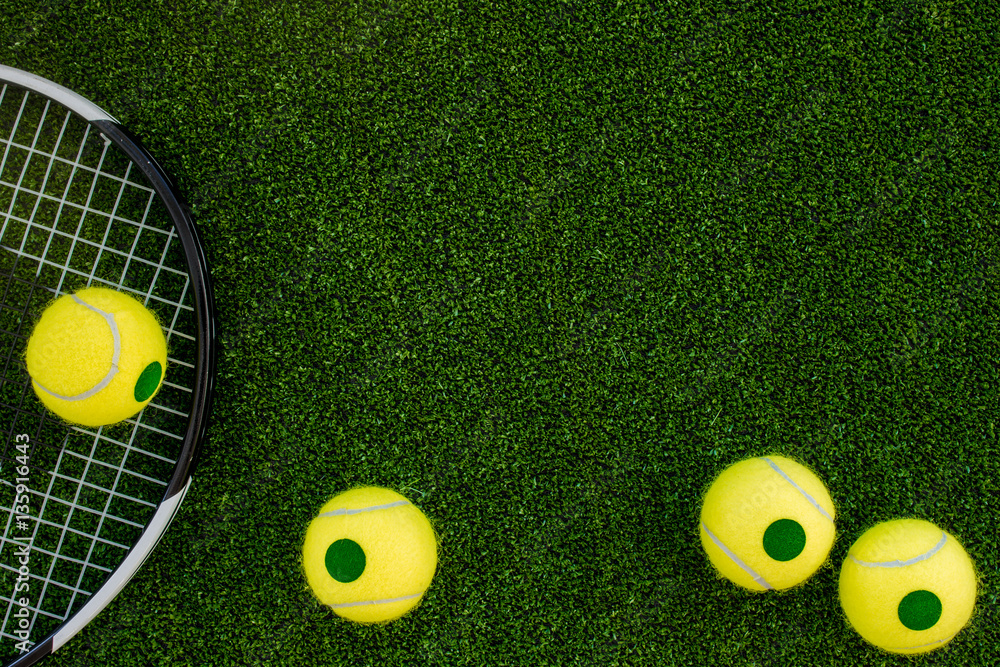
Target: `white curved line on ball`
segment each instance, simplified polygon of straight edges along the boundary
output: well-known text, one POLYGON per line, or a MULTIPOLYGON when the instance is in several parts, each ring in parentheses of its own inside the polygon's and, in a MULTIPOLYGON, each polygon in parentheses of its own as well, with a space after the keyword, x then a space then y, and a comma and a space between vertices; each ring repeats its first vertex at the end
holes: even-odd
POLYGON ((409 501, 405 500, 401 500, 386 504, 354 509, 339 509, 317 515, 320 517, 328 517, 350 515, 387 509, 399 506, 410 505, 409 501))
POLYGON ((945 546, 947 539, 947 535, 942 530, 942 535, 940 540, 936 545, 926 552, 908 560, 904 561, 898 560, 878 562, 868 562, 859 560, 855 556, 850 555, 851 560, 857 564, 864 567, 893 568, 904 567, 915 564, 933 557, 937 553, 945 546))
POLYGON ((945 639, 937 640, 923 645, 904 647, 896 647, 890 650, 898 651, 903 650, 923 650, 936 645, 941 645, 950 642, 957 634, 957 633, 945 639))
POLYGON ((764 457, 764 459, 776 473, 782 477, 790 484, 824 517, 833 523, 833 519, 821 505, 785 473, 778 465, 768 458, 764 457))
POLYGON ((734 553, 723 544, 721 540, 710 531, 703 521, 701 527, 715 544, 723 551, 725 555, 748 574, 757 583, 767 590, 773 590, 773 587, 759 574, 746 564, 734 553))
POLYGON ((80 394, 73 396, 64 396, 57 393, 36 381, 34 382, 39 388, 55 398, 68 401, 80 401, 85 400, 95 395, 107 387, 119 371, 119 365, 121 350, 121 340, 118 328, 113 314, 101 310, 83 301, 74 294, 72 298, 78 304, 91 310, 104 318, 112 333, 114 345, 113 355, 110 369, 103 379, 90 389, 80 394))
POLYGON ((334 609, 367 605, 385 604, 409 600, 420 597, 424 594, 422 593, 389 599, 352 602, 345 603, 331 604, 329 606, 334 609))

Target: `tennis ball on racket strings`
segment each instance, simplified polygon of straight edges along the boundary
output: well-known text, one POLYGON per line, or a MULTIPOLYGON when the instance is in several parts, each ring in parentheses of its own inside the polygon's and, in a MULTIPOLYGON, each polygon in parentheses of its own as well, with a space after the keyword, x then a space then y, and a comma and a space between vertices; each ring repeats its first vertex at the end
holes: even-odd
POLYGON ((741 461, 724 470, 713 482, 703 500, 700 521, 701 543, 710 561, 720 574, 740 586, 755 591, 787 589, 802 583, 814 574, 827 558, 835 538, 835 508, 827 489, 819 478, 802 464, 782 456, 769 456, 741 461))
POLYGON ((432 581, 437 565, 437 538, 426 516, 405 497, 392 490, 376 487, 361 487, 339 494, 325 504, 307 528, 303 548, 303 564, 307 581, 315 596, 341 617, 360 623, 384 622, 398 619, 418 604, 432 581))
POLYGON ((111 289, 91 287, 57 298, 42 313, 28 341, 26 352, 27 369, 36 395, 49 410, 69 422, 94 427, 116 423, 135 415, 147 405, 161 387, 167 362, 166 343, 162 329, 153 314, 134 298, 111 289))
POLYGON ((954 537, 928 521, 917 519, 901 519, 881 523, 867 530, 851 547, 841 569, 839 591, 842 607, 851 626, 868 642, 889 652, 911 654, 928 652, 947 644, 971 619, 977 596, 977 579, 971 559, 954 537))

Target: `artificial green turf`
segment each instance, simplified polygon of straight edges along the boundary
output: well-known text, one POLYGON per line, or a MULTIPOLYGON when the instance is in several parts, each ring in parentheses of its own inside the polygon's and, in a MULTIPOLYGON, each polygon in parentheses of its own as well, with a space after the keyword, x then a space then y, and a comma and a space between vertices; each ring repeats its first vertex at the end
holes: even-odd
POLYGON ((926 517, 959 536, 978 566, 982 583, 976 617, 951 645, 919 664, 993 665, 999 652, 996 508, 1000 369, 998 198, 999 10, 993 1, 743 2, 302 3, 275 1, 1 0, 0 61, 47 76, 94 99, 139 134, 178 180, 190 201, 213 267, 219 310, 220 368, 214 422, 192 492, 159 549, 117 600, 49 663, 55 665, 909 665, 866 645, 846 624, 835 597, 839 565, 853 540, 877 521, 903 516, 926 517), (713 476, 735 460, 770 451, 801 458, 828 483, 838 510, 838 537, 829 564, 803 587, 782 594, 750 595, 715 577, 697 541, 698 500, 713 476), (351 626, 311 599, 296 559, 306 524, 329 495, 358 484, 380 484, 403 491, 430 516, 441 536, 440 569, 426 600, 413 614, 390 626, 351 626))

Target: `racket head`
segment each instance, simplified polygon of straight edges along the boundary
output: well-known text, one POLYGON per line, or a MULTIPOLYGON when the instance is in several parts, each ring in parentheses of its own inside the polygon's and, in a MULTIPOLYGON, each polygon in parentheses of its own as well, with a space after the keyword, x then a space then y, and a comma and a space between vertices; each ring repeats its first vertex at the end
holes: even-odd
POLYGON ((65 644, 115 597, 154 549, 189 488, 192 465, 207 428, 213 393, 216 361, 215 310, 208 265, 198 233, 172 179, 133 135, 98 106, 63 86, 19 70, 0 65, 0 307, 0 340, 6 353, 0 384, 0 421, 7 429, 0 453, 0 606, 5 610, 0 633, 0 664, 30 665, 65 644), (168 367, 161 391, 140 414, 120 424, 96 429, 69 425, 46 411, 34 395, 22 355, 33 324, 51 299, 87 286, 109 287, 135 296, 158 316, 168 342, 168 367), (15 508, 19 479, 26 479, 28 521, 15 508), (29 653, 21 653, 17 643, 26 636, 33 644, 29 653), (16 475, 25 460, 29 475, 16 475), (25 582, 28 591, 15 592, 25 582))

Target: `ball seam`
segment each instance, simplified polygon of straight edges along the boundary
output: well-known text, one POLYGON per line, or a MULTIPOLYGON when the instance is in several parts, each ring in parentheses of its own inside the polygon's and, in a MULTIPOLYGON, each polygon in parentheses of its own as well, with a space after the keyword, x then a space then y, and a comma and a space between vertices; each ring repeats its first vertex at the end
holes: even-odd
POLYGON ((897 568, 909 566, 929 559, 943 549, 947 541, 947 534, 942 531, 942 536, 940 540, 936 545, 926 552, 906 561, 896 560, 892 561, 870 562, 860 560, 853 555, 850 555, 851 560, 857 564, 864 567, 883 568, 897 568))
POLYGON ((121 350, 121 337, 113 314, 102 310, 80 299, 77 295, 73 293, 72 298, 77 304, 85 307, 94 312, 104 319, 110 328, 114 345, 111 365, 107 374, 93 387, 75 396, 63 396, 46 387, 36 380, 33 381, 40 389, 57 399, 68 401, 82 401, 90 398, 98 394, 110 384, 119 371, 119 365, 121 350))
POLYGON ((333 609, 351 607, 366 605, 370 605, 385 604, 410 600, 421 596, 425 593, 423 592, 395 598, 378 600, 374 600, 358 601, 342 603, 329 604, 328 606, 333 609))
POLYGON ((386 504, 361 508, 344 508, 322 513, 317 517, 330 517, 351 515, 388 509, 401 506, 409 505, 411 503, 407 500, 401 500, 386 504))
POLYGON ((833 519, 829 514, 816 500, 799 485, 775 463, 771 459, 764 457, 764 461, 778 474, 788 482, 794 488, 824 517, 833 523, 833 519))
POLYGON ((715 544, 722 550, 724 554, 728 557, 738 566, 742 569, 757 583, 767 590, 773 590, 773 587, 764 578, 745 563, 732 551, 715 535, 710 531, 703 521, 701 527, 715 544))

